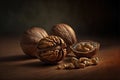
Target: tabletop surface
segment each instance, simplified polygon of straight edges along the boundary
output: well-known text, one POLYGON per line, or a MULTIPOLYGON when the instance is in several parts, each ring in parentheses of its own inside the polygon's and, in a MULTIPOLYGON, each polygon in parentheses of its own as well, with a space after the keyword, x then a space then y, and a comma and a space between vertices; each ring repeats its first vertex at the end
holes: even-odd
MULTIPOLYGON (((56 70, 56 66, 58 65, 46 65, 42 63, 41 62, 39 59, 32 58, 24 54, 21 49, 19 43, 19 38, 4 38, 0 39, 0 80, 109 80, 120 80, 120 45, 115 43, 115 41, 109 41, 100 39, 102 40, 100 41, 106 43, 101 46, 102 47, 99 52, 96 56, 100 58, 100 61, 98 65, 94 66, 90 66, 83 69, 64 70, 56 70)), ((63 62, 67 59, 66 57, 63 62)))

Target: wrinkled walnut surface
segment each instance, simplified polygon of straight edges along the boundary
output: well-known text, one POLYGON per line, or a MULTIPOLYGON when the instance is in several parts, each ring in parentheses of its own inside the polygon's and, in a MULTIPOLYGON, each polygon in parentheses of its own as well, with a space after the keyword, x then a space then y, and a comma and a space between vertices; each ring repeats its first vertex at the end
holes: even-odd
POLYGON ((38 52, 37 57, 40 58, 41 61, 48 63, 56 63, 60 61, 65 57, 66 53, 66 44, 63 40, 62 38, 55 36, 48 36, 48 37, 41 39, 38 44, 37 49, 38 47, 38 52))

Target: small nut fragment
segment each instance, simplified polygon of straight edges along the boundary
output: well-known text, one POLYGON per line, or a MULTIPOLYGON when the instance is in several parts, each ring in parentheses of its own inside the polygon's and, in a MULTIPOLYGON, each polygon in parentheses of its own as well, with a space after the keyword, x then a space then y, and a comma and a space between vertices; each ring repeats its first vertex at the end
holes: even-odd
POLYGON ((64 69, 64 66, 63 65, 59 65, 58 67, 57 65, 57 69, 64 69))
POLYGON ((83 50, 82 49, 82 44, 81 46, 80 44, 76 46, 76 50, 79 51, 83 50))
POLYGON ((93 46, 88 42, 83 42, 79 43, 76 47, 76 50, 79 51, 85 52, 89 51, 93 49, 93 46))
POLYGON ((73 63, 70 63, 69 66, 71 69, 74 69, 75 67, 73 63))
POLYGON ((70 64, 66 64, 65 69, 74 69, 75 67, 73 63, 68 63, 70 64))
POLYGON ((90 60, 86 57, 81 57, 80 59, 79 57, 79 62, 82 63, 85 61, 89 61, 90 60))
POLYGON ((84 61, 83 64, 84 62, 85 66, 91 66, 93 63, 90 61, 84 61))
POLYGON ((71 60, 74 65, 76 69, 83 68, 85 67, 85 64, 82 62, 89 59, 85 58, 82 58, 82 60, 78 60, 77 58, 73 57, 72 56, 72 60, 71 60))
POLYGON ((68 64, 63 64, 64 68, 68 67, 68 64))
POLYGON ((92 48, 93 50, 93 45, 89 43, 85 43, 85 45, 83 45, 91 50, 92 48))
POLYGON ((58 69, 75 69, 84 68, 88 66, 97 65, 99 60, 98 57, 95 57, 91 59, 90 58, 82 57, 78 59, 74 57, 72 57, 71 60, 72 63, 64 64, 58 66, 58 69))
POLYGON ((80 59, 79 57, 79 63, 84 63, 86 66, 97 65, 99 61, 98 57, 95 57, 91 59, 85 57, 81 57, 80 59))
POLYGON ((62 65, 58 65, 57 68, 58 69, 64 69, 69 65, 65 64, 60 64, 62 65))
POLYGON ((77 58, 73 57, 72 59, 72 63, 73 63, 76 69, 82 68, 86 67, 84 66, 86 65, 80 62, 79 61, 77 58))
POLYGON ((85 52, 90 51, 90 49, 86 47, 83 47, 82 51, 83 50, 85 52))
POLYGON ((65 63, 67 64, 62 64, 58 66, 57 65, 57 69, 74 69, 75 67, 73 63, 65 63))
POLYGON ((92 65, 97 65, 99 61, 99 58, 97 57, 93 58, 92 57, 91 62, 94 64, 92 65))
POLYGON ((81 68, 79 66, 79 62, 77 58, 73 57, 72 58, 71 62, 74 64, 75 68, 81 68))
POLYGON ((81 68, 85 68, 86 65, 83 63, 79 63, 79 67, 81 68))

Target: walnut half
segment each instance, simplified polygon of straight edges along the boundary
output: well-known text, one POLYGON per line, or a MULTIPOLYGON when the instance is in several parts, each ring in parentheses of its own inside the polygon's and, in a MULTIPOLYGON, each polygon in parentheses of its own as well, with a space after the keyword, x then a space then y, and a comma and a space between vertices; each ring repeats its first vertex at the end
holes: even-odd
POLYGON ((100 44, 98 42, 90 41, 81 41, 75 44, 70 47, 72 52, 76 55, 77 58, 84 57, 92 58, 99 50, 100 44))

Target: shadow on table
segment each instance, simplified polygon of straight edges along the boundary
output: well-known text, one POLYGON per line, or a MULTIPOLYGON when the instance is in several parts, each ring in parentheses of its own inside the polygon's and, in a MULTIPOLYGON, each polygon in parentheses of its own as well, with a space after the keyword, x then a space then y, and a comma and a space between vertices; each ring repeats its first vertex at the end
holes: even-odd
POLYGON ((43 62, 39 61, 41 60, 35 61, 37 60, 34 61, 22 64, 21 65, 21 66, 32 67, 45 67, 43 68, 48 67, 49 67, 53 66, 51 67, 56 66, 60 64, 69 63, 71 62, 71 58, 70 57, 66 57, 65 59, 55 64, 47 64, 43 62))
POLYGON ((39 60, 36 59, 38 58, 34 58, 26 55, 15 55, 13 56, 0 57, 0 62, 5 63, 13 62, 17 62, 19 63, 19 67, 20 66, 29 67, 39 67, 40 68, 41 67, 45 67, 43 68, 53 66, 58 64, 46 64, 42 62, 39 60), (19 61, 25 61, 27 62, 20 63, 19 62, 19 61), (32 59, 34 61, 31 61, 32 59), (26 61, 27 59, 28 61, 26 61), (30 61, 29 61, 29 60, 30 60, 30 61))
POLYGON ((22 61, 30 59, 36 59, 26 55, 15 55, 13 56, 1 57, 0 58, 0 62, 9 62, 18 61, 22 61))
POLYGON ((38 68, 36 67, 41 68, 45 68, 52 67, 57 65, 59 64, 46 64, 40 61, 34 61, 36 62, 31 62, 22 64, 19 66, 29 67, 31 67, 38 68))

